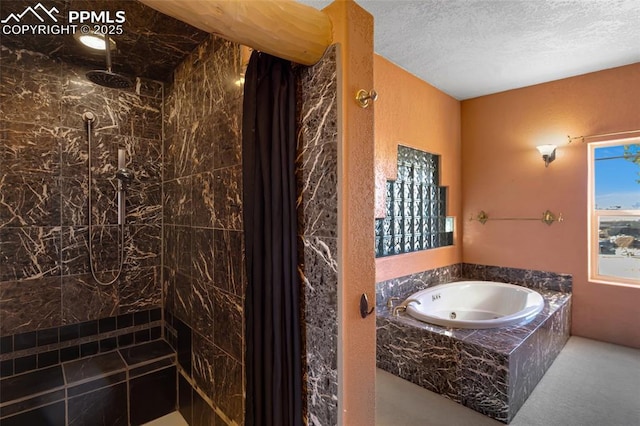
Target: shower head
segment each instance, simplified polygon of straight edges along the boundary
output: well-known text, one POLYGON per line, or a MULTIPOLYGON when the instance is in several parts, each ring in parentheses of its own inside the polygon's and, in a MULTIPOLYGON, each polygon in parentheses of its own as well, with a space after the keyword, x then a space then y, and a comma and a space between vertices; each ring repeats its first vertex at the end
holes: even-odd
MULTIPOLYGON (((112 72, 111 65, 111 57, 110 48, 105 48, 106 70, 95 70, 87 72, 86 76, 91 82, 105 87, 122 89, 132 87, 133 83, 131 79, 123 75, 112 72)), ((111 39, 106 35, 104 35, 105 39, 105 46, 111 46, 111 39)))
POLYGON ((89 71, 86 75, 89 80, 94 83, 104 87, 113 88, 117 88, 121 89, 128 88, 133 86, 132 80, 127 77, 120 74, 114 73, 109 70, 95 70, 89 71))

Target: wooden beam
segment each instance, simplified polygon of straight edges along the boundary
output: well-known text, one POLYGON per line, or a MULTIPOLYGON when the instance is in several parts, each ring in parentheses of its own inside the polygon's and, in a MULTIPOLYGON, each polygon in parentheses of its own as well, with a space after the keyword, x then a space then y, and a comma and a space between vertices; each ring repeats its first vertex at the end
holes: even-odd
POLYGON ((145 4, 165 14, 173 17, 204 31, 212 33, 228 40, 242 44, 278 57, 306 65, 312 65, 322 57, 326 49, 332 42, 332 24, 330 18, 324 12, 292 0, 274 0, 268 1, 236 0, 140 0, 145 4))

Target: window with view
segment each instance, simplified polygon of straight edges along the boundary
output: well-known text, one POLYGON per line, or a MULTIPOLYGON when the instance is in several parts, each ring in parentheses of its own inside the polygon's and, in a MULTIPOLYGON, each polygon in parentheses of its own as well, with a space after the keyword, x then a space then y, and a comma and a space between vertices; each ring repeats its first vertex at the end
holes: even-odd
POLYGON ((640 138, 630 139, 590 144, 589 154, 591 188, 590 207, 590 279, 595 281, 624 284, 640 285, 640 138))

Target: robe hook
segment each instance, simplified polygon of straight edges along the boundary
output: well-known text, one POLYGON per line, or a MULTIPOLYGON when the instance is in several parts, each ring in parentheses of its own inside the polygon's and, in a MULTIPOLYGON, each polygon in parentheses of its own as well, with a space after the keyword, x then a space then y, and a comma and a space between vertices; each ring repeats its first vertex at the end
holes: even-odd
POLYGON ((377 100, 378 96, 377 92, 373 89, 367 92, 366 90, 360 89, 356 94, 355 98, 358 103, 362 108, 366 108, 373 102, 377 100))

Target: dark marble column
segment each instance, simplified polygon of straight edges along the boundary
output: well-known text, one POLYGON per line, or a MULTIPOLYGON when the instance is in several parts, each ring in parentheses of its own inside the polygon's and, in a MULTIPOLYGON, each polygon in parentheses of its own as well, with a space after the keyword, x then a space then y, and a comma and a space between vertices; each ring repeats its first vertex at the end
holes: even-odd
POLYGON ((319 63, 311 67, 299 68, 298 118, 298 155, 297 159, 299 244, 299 269, 303 286, 303 324, 305 336, 304 385, 306 396, 305 423, 328 425, 337 424, 338 412, 338 386, 337 355, 338 335, 337 310, 338 287, 337 216, 338 118, 336 46, 331 46, 319 63))

